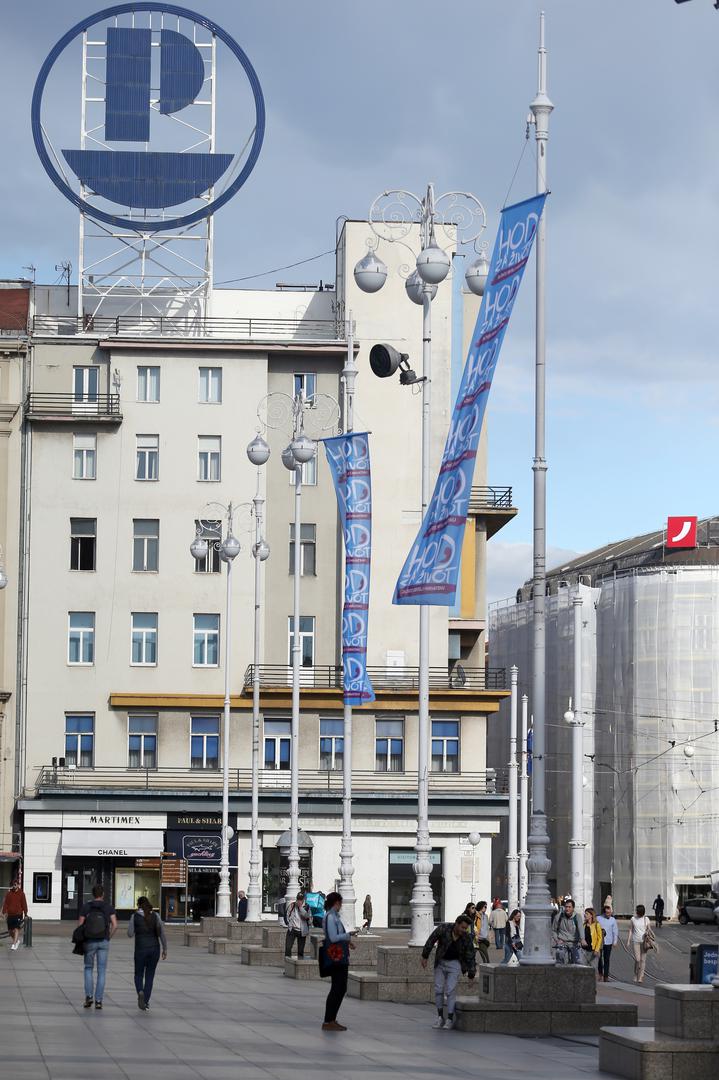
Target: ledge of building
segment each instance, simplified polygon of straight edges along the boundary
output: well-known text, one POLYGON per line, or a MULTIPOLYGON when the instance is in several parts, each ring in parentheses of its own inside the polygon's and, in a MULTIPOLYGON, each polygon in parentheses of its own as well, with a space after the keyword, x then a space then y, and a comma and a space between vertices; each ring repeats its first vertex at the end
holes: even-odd
MULTIPOLYGON (((222 709, 224 700, 222 694, 146 693, 111 692, 108 703, 114 708, 141 709, 222 709)), ((511 695, 509 690, 481 690, 458 687, 444 690, 430 690, 430 709, 435 712, 448 712, 470 714, 484 714, 498 712, 502 701, 511 695)), ((355 711, 374 712, 409 712, 417 710, 417 692, 398 690, 376 690, 376 702, 361 707, 355 711)), ((302 709, 311 711, 329 709, 335 710, 342 707, 342 690, 301 688, 300 703, 302 709)), ((291 708, 292 688, 288 685, 261 689, 260 708, 291 708)), ((231 695, 231 709, 252 710, 252 692, 249 688, 240 694, 231 695)))

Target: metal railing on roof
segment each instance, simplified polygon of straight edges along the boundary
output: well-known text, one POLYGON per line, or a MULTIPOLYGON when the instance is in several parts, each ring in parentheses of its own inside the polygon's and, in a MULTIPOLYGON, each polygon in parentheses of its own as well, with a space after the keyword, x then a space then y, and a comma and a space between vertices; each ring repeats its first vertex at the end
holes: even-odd
MULTIPOLYGON (((473 668, 456 665, 451 670, 439 667, 429 668, 429 688, 436 691, 471 690, 478 691, 505 690, 507 685, 505 668, 473 668)), ((419 691, 419 667, 376 667, 370 666, 367 672, 375 690, 419 691)), ((324 665, 300 668, 300 684, 303 689, 326 690, 342 690, 342 666, 324 665)), ((259 665, 259 677, 260 687, 266 689, 278 689, 292 686, 292 667, 288 665, 259 665)), ((245 672, 244 687, 247 691, 252 687, 254 678, 254 665, 249 665, 245 672)))
POLYGON ((490 509, 512 509, 512 487, 497 486, 473 486, 471 489, 469 505, 469 510, 490 509))
POLYGON ((31 333, 37 336, 75 336, 143 338, 211 338, 244 341, 299 341, 332 342, 345 340, 345 331, 341 321, 305 318, 241 317, 221 317, 179 313, 166 315, 86 315, 82 316, 38 314, 32 318, 31 333))

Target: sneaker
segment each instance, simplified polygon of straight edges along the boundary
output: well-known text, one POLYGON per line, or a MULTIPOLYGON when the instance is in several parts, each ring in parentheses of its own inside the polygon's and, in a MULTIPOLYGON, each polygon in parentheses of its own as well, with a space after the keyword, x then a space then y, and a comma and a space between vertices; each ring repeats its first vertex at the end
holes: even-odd
POLYGON ((84 1003, 84 1008, 87 1009, 91 1008, 93 1003, 93 999, 90 995, 90 997, 86 997, 84 1003))
POLYGON ((444 1030, 452 1030, 455 1026, 455 1022, 454 1018, 450 1018, 448 1017, 443 1026, 444 1030))
POLYGON ((145 1011, 147 1007, 146 1005, 144 991, 139 991, 137 997, 137 1002, 139 1010, 145 1011))
POLYGON ((346 1027, 342 1025, 335 1021, 331 1022, 326 1022, 322 1024, 322 1030, 333 1031, 347 1031, 346 1027))
POLYGON ((438 1015, 435 1020, 432 1026, 435 1029, 440 1029, 444 1027, 444 1020, 443 1016, 438 1015))
POLYGON ((98 1010, 102 1010, 103 1006, 103 1005, 102 1001, 95 1001, 95 1009, 98 1010))
POLYGON ((20 944, 19 940, 11 945, 11 951, 16 951, 20 944))

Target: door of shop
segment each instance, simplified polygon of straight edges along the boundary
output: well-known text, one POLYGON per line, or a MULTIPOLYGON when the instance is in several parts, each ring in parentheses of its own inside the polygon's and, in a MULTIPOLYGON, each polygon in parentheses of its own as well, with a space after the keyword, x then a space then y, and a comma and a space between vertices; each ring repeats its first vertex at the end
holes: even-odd
MULTIPOLYGON (((393 928, 405 928, 411 926, 411 909, 410 902, 414 881, 413 865, 416 857, 413 849, 390 849, 389 854, 388 883, 388 927, 393 928)), ((434 920, 435 924, 443 919, 443 878, 442 849, 433 849, 430 855, 432 866, 430 881, 434 898, 434 920)))
POLYGON ((62 900, 61 919, 77 920, 83 905, 92 899, 92 889, 95 884, 103 884, 106 891, 106 899, 113 900, 108 893, 110 886, 110 880, 105 881, 102 863, 75 859, 63 858, 62 871, 62 900))

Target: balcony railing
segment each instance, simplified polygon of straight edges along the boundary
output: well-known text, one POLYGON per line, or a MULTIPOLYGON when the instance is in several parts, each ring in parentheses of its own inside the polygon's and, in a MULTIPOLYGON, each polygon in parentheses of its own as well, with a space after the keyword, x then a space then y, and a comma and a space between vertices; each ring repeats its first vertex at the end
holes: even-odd
POLYGON ((27 395, 24 408, 28 419, 54 418, 59 419, 70 419, 76 422, 121 421, 120 398, 118 393, 99 393, 79 398, 73 394, 31 392, 27 395))
MULTIPOLYGON (((160 768, 154 769, 129 769, 121 767, 71 768, 48 765, 39 770, 35 788, 36 793, 72 793, 116 790, 120 791, 179 792, 219 794, 223 788, 221 770, 160 768)), ((431 772, 429 779, 430 794, 501 795, 508 791, 507 771, 488 770, 476 772, 431 772)), ((417 772, 375 772, 357 770, 352 775, 353 794, 392 795, 417 793, 417 772)), ((302 793, 341 795, 343 788, 342 771, 299 770, 299 788, 302 793)), ((259 787, 263 795, 290 793, 290 770, 261 769, 259 787)), ((231 793, 248 794, 251 790, 251 770, 232 768, 229 775, 231 793)))
MULTIPOLYGON (((429 670, 429 691, 489 691, 507 689, 506 670, 502 668, 471 668, 457 665, 449 671, 445 668, 434 667, 429 670)), ((375 690, 419 691, 419 667, 398 667, 368 667, 368 674, 375 690)), ((342 670, 340 666, 318 665, 300 668, 300 684, 302 688, 317 690, 342 690, 342 670)), ((258 665, 260 687, 266 689, 278 689, 292 686, 292 667, 285 665, 258 665)), ((245 672, 244 689, 249 691, 254 681, 254 665, 249 665, 245 672)))
POLYGON ((41 315, 32 318, 32 333, 37 336, 75 336, 143 338, 211 338, 244 341, 344 341, 345 333, 342 321, 301 318, 288 319, 261 317, 213 317, 196 314, 91 316, 41 315))
POLYGON ((476 511, 485 509, 490 510, 512 509, 512 487, 472 486, 470 496, 469 509, 476 511))

